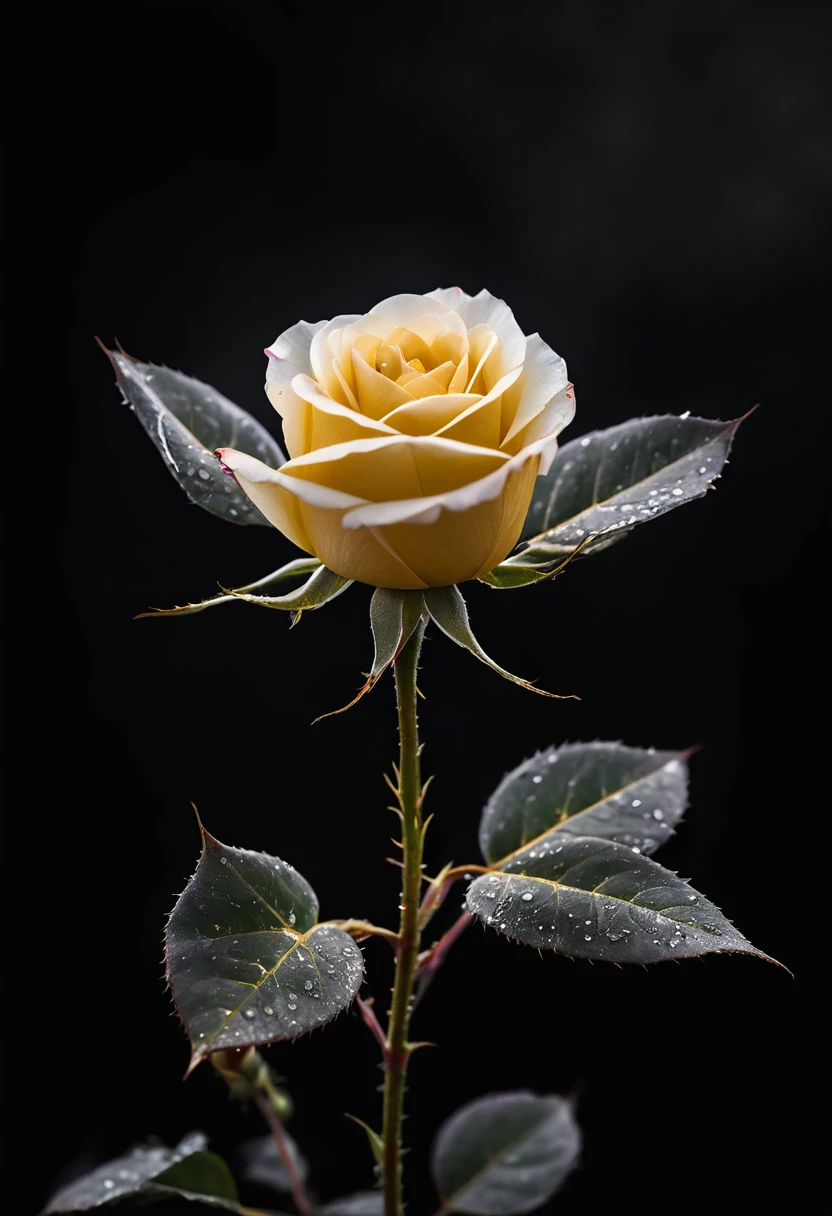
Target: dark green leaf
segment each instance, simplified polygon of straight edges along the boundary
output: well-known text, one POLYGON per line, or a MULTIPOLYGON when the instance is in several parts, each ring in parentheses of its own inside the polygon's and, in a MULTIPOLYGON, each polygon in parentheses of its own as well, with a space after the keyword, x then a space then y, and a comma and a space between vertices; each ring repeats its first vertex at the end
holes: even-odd
POLYGON ((286 579, 312 573, 321 568, 321 564, 315 557, 293 560, 272 573, 250 584, 237 588, 233 592, 217 595, 196 603, 165 609, 153 609, 138 615, 136 619, 189 615, 198 613, 216 605, 232 602, 242 594, 271 586, 286 579))
POLYGON ((60 1213, 85 1212, 131 1196, 158 1198, 173 1196, 195 1200, 237 1212, 241 1211, 236 1199, 236 1188, 226 1163, 213 1153, 205 1151, 207 1142, 204 1135, 194 1132, 185 1137, 175 1149, 153 1144, 137 1146, 123 1156, 106 1163, 65 1187, 52 1197, 44 1211, 44 1216, 60 1213))
POLYGON ((487 863, 501 867, 516 852, 543 846, 566 832, 576 835, 608 838, 650 853, 666 841, 687 806, 687 753, 636 749, 616 743, 572 743, 536 754, 504 777, 484 809, 479 832, 480 845, 487 863))
POLYGON ((383 1216, 384 1207, 383 1196, 379 1190, 358 1192, 335 1200, 316 1209, 318 1216, 383 1216))
POLYGON ((572 695, 563 696, 547 692, 501 668, 483 651, 471 629, 464 599, 457 586, 449 586, 440 588, 430 588, 424 592, 424 601, 431 618, 445 634, 503 677, 528 690, 544 696, 559 699, 570 699, 572 695))
POLYGON ((239 487, 233 477, 225 475, 213 453, 217 447, 233 447, 259 459, 274 469, 286 462, 278 443, 256 419, 206 384, 168 368, 139 362, 120 352, 106 351, 116 371, 118 387, 161 455, 169 471, 191 500, 214 514, 234 523, 270 525, 239 487))
POLYGON ((741 420, 728 422, 670 415, 638 419, 570 441, 560 449, 547 476, 538 479, 521 538, 527 545, 498 568, 537 567, 556 564, 583 543, 582 555, 605 548, 634 527, 704 495, 721 472, 729 454, 732 441, 741 420))
POLYGON ((280 597, 269 597, 231 590, 226 592, 230 597, 274 609, 279 609, 299 614, 303 611, 317 608, 333 599, 349 587, 352 581, 341 577, 320 564, 304 585, 280 597))
POLYGON ((172 1196, 201 1202, 210 1206, 221 1207, 237 1212, 241 1210, 237 1200, 236 1187, 227 1163, 219 1156, 210 1152, 202 1152, 190 1156, 176 1163, 145 1186, 146 1191, 161 1198, 172 1196))
POLYGON ((166 933, 167 974, 175 1002, 193 1046, 192 1068, 211 1051, 294 1038, 329 1021, 351 1002, 362 981, 363 964, 361 952, 345 932, 333 925, 317 925, 318 901, 310 885, 295 869, 275 857, 223 845, 203 830, 203 850, 199 865, 169 918, 166 933))
POLYGON ((533 846, 513 856, 500 871, 477 878, 467 890, 467 908, 489 925, 522 943, 572 956, 623 963, 650 963, 668 959, 727 952, 749 954, 766 959, 723 915, 717 907, 673 873, 628 846, 610 841, 556 832, 541 845, 533 846))
POLYGON ((513 1216, 534 1211, 554 1194, 577 1163, 582 1139, 569 1103, 558 1096, 539 1097, 527 1091, 486 1096, 461 1108, 440 1129, 433 1150, 433 1174, 443 1201, 443 1211, 465 1213, 475 1216, 513 1216))
MULTIPOLYGON (((263 1136, 249 1141, 240 1146, 241 1176, 245 1181, 288 1194, 292 1189, 292 1181, 279 1153, 273 1137, 263 1136)), ((284 1128, 283 1135, 289 1153, 293 1161, 297 1175, 303 1181, 307 1180, 309 1168, 296 1143, 284 1128)))

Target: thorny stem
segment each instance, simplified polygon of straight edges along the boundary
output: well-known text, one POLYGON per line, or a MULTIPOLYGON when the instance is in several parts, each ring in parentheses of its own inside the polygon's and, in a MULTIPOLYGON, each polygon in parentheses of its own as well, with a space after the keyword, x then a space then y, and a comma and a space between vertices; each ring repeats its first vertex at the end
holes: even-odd
POLYGON ((265 1094, 258 1092, 255 1096, 255 1100, 269 1127, 279 1155, 289 1177, 292 1196, 300 1216, 312 1216, 312 1209, 305 1191, 304 1185, 298 1173, 294 1159, 288 1147, 281 1121, 274 1110, 269 1099, 265 1094))
POLYGON ((383 1146, 381 1166, 385 1216, 402 1216, 402 1125, 407 1064, 412 1047, 408 1039, 413 984, 421 941, 419 918, 422 877, 421 868, 423 846, 422 801, 418 734, 416 673, 423 631, 419 625, 395 661, 400 747, 397 794, 402 818, 403 877, 401 913, 396 954, 396 972, 385 1047, 385 1076, 382 1138, 383 1146))

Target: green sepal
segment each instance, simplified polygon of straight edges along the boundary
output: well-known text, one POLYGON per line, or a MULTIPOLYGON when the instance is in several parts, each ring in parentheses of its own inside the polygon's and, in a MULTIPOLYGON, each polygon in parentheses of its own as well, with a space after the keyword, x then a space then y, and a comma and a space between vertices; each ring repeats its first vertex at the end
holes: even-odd
POLYGON ((295 614, 295 621, 303 611, 316 609, 335 598, 349 587, 352 581, 336 574, 324 566, 319 564, 311 576, 302 586, 282 596, 270 597, 222 588, 225 593, 233 598, 273 609, 288 611, 295 614))
POLYGON ((422 592, 414 591, 376 588, 371 599, 370 608, 370 621, 374 642, 374 657, 371 671, 366 674, 366 681, 350 702, 341 708, 321 715, 315 721, 344 712, 354 706, 366 693, 370 691, 399 654, 416 629, 422 622, 424 607, 422 592))
POLYGON ((445 634, 503 677, 524 688, 540 695, 557 699, 579 699, 572 694, 563 695, 550 693, 521 678, 514 675, 502 668, 485 653, 472 632, 464 599, 457 585, 439 588, 431 588, 424 592, 424 601, 431 618, 445 634))
POLYGON ((522 551, 507 559, 478 580, 494 588, 507 589, 530 585, 549 579, 553 579, 590 543, 591 537, 564 555, 559 555, 551 559, 544 553, 539 564, 535 564, 537 553, 533 548, 522 551))
POLYGON ((314 557, 293 560, 270 574, 254 582, 225 593, 211 597, 199 602, 167 609, 153 608, 137 615, 135 619, 191 615, 199 613, 208 608, 225 603, 230 603, 242 595, 264 588, 272 586, 286 579, 316 572, 321 568, 321 563, 314 557))

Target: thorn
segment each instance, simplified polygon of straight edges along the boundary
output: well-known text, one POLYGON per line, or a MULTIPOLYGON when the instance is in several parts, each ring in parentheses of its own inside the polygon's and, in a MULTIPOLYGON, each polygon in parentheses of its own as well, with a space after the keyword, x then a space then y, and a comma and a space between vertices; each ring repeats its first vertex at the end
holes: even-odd
POLYGON ((190 805, 196 817, 198 827, 201 837, 205 837, 206 833, 201 820, 196 804, 191 800, 190 805))
POLYGON ((400 796, 400 792, 397 786, 393 784, 393 783, 387 772, 383 773, 383 778, 385 782, 397 798, 401 797, 400 796))
MULTIPOLYGON (((315 718, 311 724, 314 725, 326 718, 338 715, 343 713, 355 706, 363 697, 368 692, 372 689, 376 681, 368 679, 352 700, 349 703, 338 709, 324 713, 315 718)), ((298 617, 301 615, 299 611, 298 617)))

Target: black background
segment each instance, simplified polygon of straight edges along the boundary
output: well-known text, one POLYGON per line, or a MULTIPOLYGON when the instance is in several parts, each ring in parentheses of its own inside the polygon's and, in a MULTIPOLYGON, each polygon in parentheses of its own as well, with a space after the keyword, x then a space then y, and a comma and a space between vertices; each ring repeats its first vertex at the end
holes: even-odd
MULTIPOLYGON (((433 1210, 426 1158, 433 1129, 457 1106, 485 1092, 517 1087, 581 1093, 584 1162, 551 1211, 692 1210, 706 1201, 771 1213, 806 1181, 804 1084, 816 1066, 805 983, 811 946, 827 933, 795 887, 796 869, 814 886, 813 844, 795 861, 794 831, 826 816, 822 760, 810 735, 822 600, 810 581, 820 542, 820 441, 829 385, 813 378, 820 286, 828 262, 820 199, 830 171, 821 77, 824 31, 820 6, 710 3, 448 5, 414 7, 136 3, 49 19, 22 106, 32 121, 42 189, 36 244, 44 260, 37 320, 53 370, 29 401, 28 443, 51 427, 54 551, 45 543, 39 593, 25 605, 39 672, 18 711, 43 744, 17 815, 38 855, 37 959, 25 961, 29 1074, 38 1059, 28 1136, 45 1116, 50 1132, 20 1211, 44 1199, 60 1170, 103 1159, 151 1131, 170 1141, 199 1125, 224 1152, 258 1127, 229 1104, 207 1066, 182 1084, 188 1051, 160 978, 163 918, 194 866, 199 846, 189 800, 219 838, 290 859, 318 889, 324 917, 357 915, 392 924, 398 892, 382 773, 396 753, 391 679, 347 715, 309 726, 316 714, 347 701, 371 655, 366 589, 357 587, 290 633, 285 618, 241 604, 180 621, 132 622, 133 613, 253 579, 294 555, 290 543, 268 529, 236 529, 187 504, 119 397, 93 334, 207 380, 271 425, 278 425, 262 391, 264 346, 295 321, 367 309, 387 294, 451 285, 491 290, 566 357, 579 406, 569 437, 643 413, 685 411, 729 419, 763 403, 741 430, 719 490, 542 587, 507 594, 470 586, 469 609, 483 645, 505 665, 581 702, 546 702, 509 685, 432 632, 422 670, 425 771, 435 773, 427 862, 475 860, 479 808, 501 775, 536 748, 558 740, 603 738, 664 747, 697 745, 689 819, 660 857, 719 903, 756 945, 787 963, 797 978, 750 958, 722 957, 627 971, 539 955, 476 929, 455 950, 419 1013, 415 1033, 440 1045, 414 1058, 407 1130, 413 1213, 433 1210)), ((366 1142, 342 1111, 379 1123, 375 1045, 352 1013, 307 1039, 271 1051, 297 1102, 292 1130, 315 1163, 315 1182, 325 1199, 371 1181, 366 1142)), ((369 984, 383 1006, 390 973, 383 943, 366 945, 369 984)), ((442 915, 455 916, 461 887, 442 915)))

